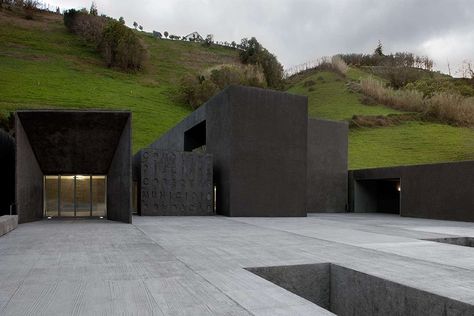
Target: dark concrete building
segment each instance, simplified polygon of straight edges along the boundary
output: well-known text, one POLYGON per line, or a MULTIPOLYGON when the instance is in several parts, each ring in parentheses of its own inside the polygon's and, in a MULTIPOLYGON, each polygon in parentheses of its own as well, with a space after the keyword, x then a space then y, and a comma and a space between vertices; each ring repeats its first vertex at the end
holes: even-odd
MULTIPOLYGON (((134 156, 133 175, 138 215, 207 215, 220 214, 230 216, 305 216, 309 212, 385 212, 414 217, 468 221, 474 221, 474 161, 347 171, 348 145, 348 125, 344 122, 335 122, 308 118, 306 97, 281 92, 231 85, 188 116, 147 148, 141 150, 134 156)), ((0 133, 0 145, 2 176, 1 183, 3 193, 0 202, 0 212, 8 215, 10 205, 15 201, 20 223, 52 217, 98 217, 130 223, 132 206, 131 113, 126 111, 88 111, 38 110, 34 111, 18 111, 15 115, 15 141, 4 133, 0 133)))
POLYGON ((464 221, 474 221, 474 161, 466 161, 464 162, 456 162, 372 169, 354 170, 349 173, 350 185, 350 198, 351 210, 355 212, 382 212, 400 214, 401 216, 464 221))
POLYGON ((0 215, 6 215, 10 214, 11 207, 13 207, 15 196, 14 180, 15 176, 15 143, 13 138, 7 133, 0 129, 0 193, 0 215))
POLYGON ((77 111, 55 110, 39 110, 37 111, 17 111, 15 116, 16 154, 16 208, 20 223, 37 220, 47 217, 102 217, 118 221, 131 223, 131 113, 127 111, 77 111))
POLYGON ((345 211, 347 196, 347 124, 315 120, 308 121, 307 98, 286 93, 247 87, 231 86, 214 97, 153 143, 150 148, 168 151, 192 151, 198 148, 205 148, 206 154, 212 154, 217 213, 229 216, 306 216, 308 208, 312 211, 345 211))

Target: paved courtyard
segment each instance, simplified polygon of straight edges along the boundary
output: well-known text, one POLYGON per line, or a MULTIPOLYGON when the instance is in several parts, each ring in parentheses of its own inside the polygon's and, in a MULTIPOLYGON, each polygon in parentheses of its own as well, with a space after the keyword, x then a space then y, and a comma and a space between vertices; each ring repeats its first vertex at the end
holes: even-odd
POLYGON ((474 248, 425 241, 421 239, 461 236, 474 237, 474 223, 469 223, 416 219, 380 214, 318 214, 303 218, 237 218, 215 217, 134 217, 134 225, 98 220, 43 221, 19 225, 17 229, 0 238, 0 315, 259 315, 331 315, 327 311, 247 271, 244 267, 254 267, 329 262, 474 305, 474 248))

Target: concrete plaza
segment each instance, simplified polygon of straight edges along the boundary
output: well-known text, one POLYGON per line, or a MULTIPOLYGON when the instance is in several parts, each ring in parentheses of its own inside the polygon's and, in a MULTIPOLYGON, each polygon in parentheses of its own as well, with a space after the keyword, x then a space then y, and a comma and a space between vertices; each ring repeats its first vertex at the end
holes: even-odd
POLYGON ((314 263, 331 263, 469 304, 474 304, 474 248, 422 240, 457 236, 474 237, 474 223, 407 218, 383 214, 312 214, 308 217, 294 218, 163 217, 133 217, 133 225, 103 220, 46 220, 24 224, 0 238, 0 315, 254 315, 332 315, 328 311, 257 276, 243 268, 314 263))

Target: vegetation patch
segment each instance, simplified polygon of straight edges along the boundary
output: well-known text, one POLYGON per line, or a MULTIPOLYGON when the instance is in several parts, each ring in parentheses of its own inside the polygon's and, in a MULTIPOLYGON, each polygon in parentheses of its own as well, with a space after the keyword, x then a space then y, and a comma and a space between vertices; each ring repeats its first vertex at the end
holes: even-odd
POLYGON ((423 118, 420 114, 414 113, 405 113, 401 114, 390 114, 385 116, 383 115, 372 116, 362 115, 354 115, 349 123, 350 128, 362 128, 383 127, 399 125, 404 122, 408 121, 423 120, 423 118))
POLYGON ((91 8, 90 14, 85 10, 79 10, 71 9, 64 12, 64 24, 70 31, 80 36, 89 43, 93 44, 104 59, 108 67, 118 67, 124 70, 138 70, 142 69, 147 55, 146 49, 143 43, 137 35, 129 28, 125 24, 123 18, 119 21, 109 17, 97 15, 97 9, 91 8))
POLYGON ((276 89, 283 89, 283 66, 280 64, 275 55, 272 54, 258 42, 256 38, 252 37, 251 39, 244 38, 241 42, 240 49, 241 47, 240 57, 241 63, 246 64, 255 65, 261 68, 265 77, 268 87, 276 89))
POLYGON ((361 91, 368 96, 373 98, 383 104, 399 110, 424 113, 425 117, 430 117, 437 121, 463 126, 474 126, 474 97, 467 98, 457 94, 442 92, 436 93, 431 97, 425 97, 421 91, 406 89, 396 90, 390 87, 386 87, 382 82, 374 78, 371 77, 360 80, 361 91))
POLYGON ((262 70, 258 66, 250 65, 221 65, 207 70, 197 76, 193 75, 187 75, 182 79, 181 86, 181 94, 184 101, 194 109, 199 107, 212 97, 229 85, 243 85, 263 88, 266 87, 265 77, 262 70))

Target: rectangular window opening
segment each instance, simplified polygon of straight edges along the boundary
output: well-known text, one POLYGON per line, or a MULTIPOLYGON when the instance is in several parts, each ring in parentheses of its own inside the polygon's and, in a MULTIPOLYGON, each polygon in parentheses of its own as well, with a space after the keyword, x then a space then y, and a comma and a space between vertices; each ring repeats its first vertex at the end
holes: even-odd
POLYGON ((184 151, 190 151, 188 152, 194 151, 204 153, 206 152, 206 121, 202 121, 193 127, 188 130, 184 132, 184 151))

